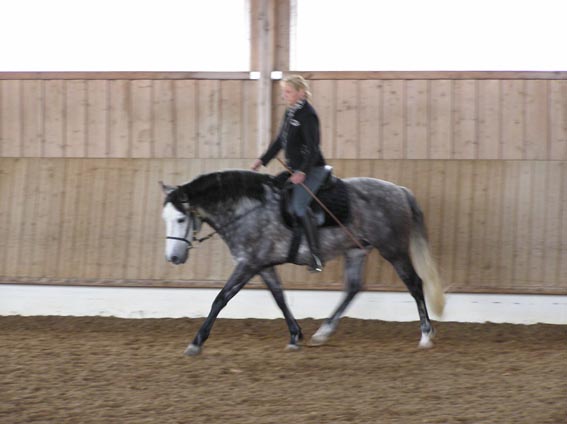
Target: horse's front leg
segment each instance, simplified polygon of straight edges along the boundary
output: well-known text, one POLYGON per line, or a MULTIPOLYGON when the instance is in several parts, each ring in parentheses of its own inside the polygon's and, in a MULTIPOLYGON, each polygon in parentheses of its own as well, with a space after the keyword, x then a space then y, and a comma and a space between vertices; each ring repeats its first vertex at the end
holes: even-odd
POLYGON ((287 305, 280 280, 275 268, 271 267, 262 270, 259 274, 269 289, 282 312, 286 321, 291 337, 286 349, 291 351, 299 349, 299 343, 303 338, 301 329, 287 305))
POLYGON ((206 319, 198 331, 194 339, 185 351, 185 355, 190 356, 198 355, 202 350, 202 345, 208 338, 213 325, 219 313, 226 305, 257 272, 257 269, 252 269, 247 263, 239 263, 223 288, 219 293, 213 302, 210 312, 206 319))

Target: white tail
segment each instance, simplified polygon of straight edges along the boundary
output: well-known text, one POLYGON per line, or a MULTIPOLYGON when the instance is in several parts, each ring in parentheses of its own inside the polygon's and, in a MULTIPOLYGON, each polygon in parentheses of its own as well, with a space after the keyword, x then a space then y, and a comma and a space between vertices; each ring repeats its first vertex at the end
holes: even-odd
POLYGON ((426 302, 431 312, 438 317, 442 317, 445 305, 445 297, 442 285, 435 262, 431 256, 427 241, 421 232, 414 229, 411 234, 410 243, 410 254, 413 265, 417 273, 423 282, 423 286, 426 302))

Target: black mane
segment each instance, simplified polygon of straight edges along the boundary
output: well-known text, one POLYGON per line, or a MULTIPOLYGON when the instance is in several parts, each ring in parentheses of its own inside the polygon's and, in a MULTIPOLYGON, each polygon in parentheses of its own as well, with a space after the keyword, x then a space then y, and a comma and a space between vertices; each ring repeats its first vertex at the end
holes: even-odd
POLYGON ((243 198, 247 198, 260 201, 261 202, 265 201, 265 185, 272 185, 272 176, 255 172, 243 170, 229 170, 210 173, 199 176, 190 182, 180 187, 180 191, 185 194, 192 205, 198 205, 204 207, 229 202, 233 203, 243 198))

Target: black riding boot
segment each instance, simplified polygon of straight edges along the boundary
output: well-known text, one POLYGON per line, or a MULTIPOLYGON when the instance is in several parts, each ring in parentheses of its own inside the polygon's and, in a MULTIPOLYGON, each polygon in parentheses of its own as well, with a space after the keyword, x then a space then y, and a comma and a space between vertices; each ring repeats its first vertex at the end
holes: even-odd
POLYGON ((310 213, 306 213, 304 216, 299 218, 304 230, 305 235, 311 252, 312 258, 312 266, 310 267, 310 271, 315 272, 321 272, 324 266, 322 261, 320 258, 320 254, 318 234, 318 229, 312 218, 310 213))

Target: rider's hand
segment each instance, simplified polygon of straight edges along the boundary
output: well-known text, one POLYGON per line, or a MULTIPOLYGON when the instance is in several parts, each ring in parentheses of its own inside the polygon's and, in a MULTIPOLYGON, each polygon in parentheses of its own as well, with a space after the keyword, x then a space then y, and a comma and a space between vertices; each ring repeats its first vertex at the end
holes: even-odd
POLYGON ((256 171, 262 166, 262 161, 260 159, 256 159, 253 163, 250 168, 251 170, 256 171))
POLYGON ((300 184, 304 182, 306 177, 305 173, 304 173, 300 171, 295 171, 290 178, 290 181, 294 184, 300 184))

